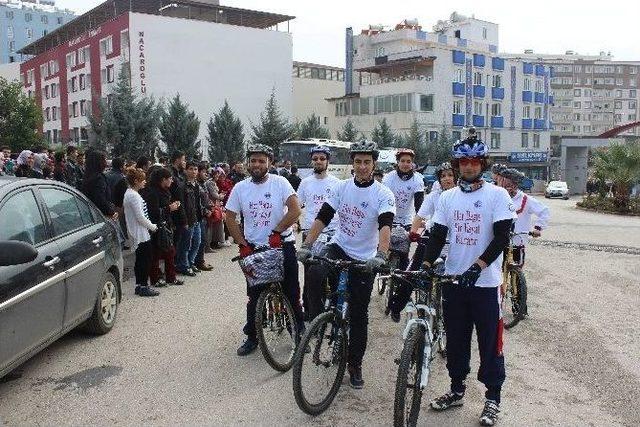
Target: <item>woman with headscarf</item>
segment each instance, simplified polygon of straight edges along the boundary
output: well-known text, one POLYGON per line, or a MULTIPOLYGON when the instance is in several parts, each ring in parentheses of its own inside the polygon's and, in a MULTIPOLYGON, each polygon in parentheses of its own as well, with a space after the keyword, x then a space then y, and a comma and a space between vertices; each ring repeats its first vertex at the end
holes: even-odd
POLYGON ((86 160, 86 169, 82 180, 84 193, 98 208, 105 216, 115 221, 118 216, 113 203, 112 198, 104 171, 107 166, 106 155, 104 152, 96 150, 87 151, 86 160))
POLYGON ((29 150, 23 150, 20 154, 17 160, 17 167, 15 171, 15 176, 19 177, 34 178, 34 172, 32 168, 34 163, 34 153, 29 150))
POLYGON ((45 178, 44 174, 43 169, 47 165, 47 161, 46 154, 37 153, 33 155, 33 159, 32 174, 34 178, 43 179, 45 178))

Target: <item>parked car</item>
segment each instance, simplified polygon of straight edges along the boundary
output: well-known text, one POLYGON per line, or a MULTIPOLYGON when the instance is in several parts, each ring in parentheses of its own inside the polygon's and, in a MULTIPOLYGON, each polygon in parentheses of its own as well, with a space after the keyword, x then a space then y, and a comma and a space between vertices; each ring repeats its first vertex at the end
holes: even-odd
POLYGON ((552 181, 547 184, 545 191, 545 198, 549 198, 560 197, 566 200, 570 199, 569 198, 569 190, 566 182, 562 181, 552 181))
POLYGON ((83 194, 65 184, 54 181, 0 177, 0 378, 7 374, 69 331, 79 326, 94 334, 106 334, 114 326, 120 301, 123 266, 122 255, 115 228, 83 194))

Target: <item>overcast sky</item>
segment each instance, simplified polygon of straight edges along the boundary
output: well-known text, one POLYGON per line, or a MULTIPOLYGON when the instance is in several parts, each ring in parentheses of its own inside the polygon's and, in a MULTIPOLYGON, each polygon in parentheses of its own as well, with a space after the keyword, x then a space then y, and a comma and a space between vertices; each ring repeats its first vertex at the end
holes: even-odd
MULTIPOLYGON (((439 19, 446 20, 454 10, 459 13, 499 24, 500 52, 521 53, 526 49, 532 49, 538 53, 562 53, 569 49, 581 54, 597 54, 601 51, 611 52, 616 60, 640 60, 640 0, 615 0, 590 3, 584 0, 542 0, 523 2, 502 0, 484 1, 459 0, 453 3, 446 1, 404 0, 387 1, 341 0, 317 0, 312 2, 300 0, 221 0, 222 5, 279 13, 296 16, 290 27, 294 44, 293 60, 333 65, 344 66, 344 35, 346 27, 352 26, 356 34, 370 24, 394 25, 406 18, 417 18, 425 30, 432 31, 432 27, 439 19)), ((57 0, 57 6, 84 12, 99 4, 103 0, 57 0)))

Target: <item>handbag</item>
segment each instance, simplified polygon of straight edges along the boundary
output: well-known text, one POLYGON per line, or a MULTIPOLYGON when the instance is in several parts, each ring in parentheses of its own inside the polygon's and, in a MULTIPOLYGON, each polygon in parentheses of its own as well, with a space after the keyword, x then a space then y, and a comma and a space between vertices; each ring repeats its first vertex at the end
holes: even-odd
POLYGON ((159 249, 164 252, 169 251, 173 246, 173 230, 168 226, 163 209, 160 207, 160 221, 158 225, 157 234, 157 244, 159 249))
POLYGON ((212 214, 210 215, 208 219, 211 224, 217 223, 223 220, 223 208, 220 206, 214 206, 212 210, 212 214))

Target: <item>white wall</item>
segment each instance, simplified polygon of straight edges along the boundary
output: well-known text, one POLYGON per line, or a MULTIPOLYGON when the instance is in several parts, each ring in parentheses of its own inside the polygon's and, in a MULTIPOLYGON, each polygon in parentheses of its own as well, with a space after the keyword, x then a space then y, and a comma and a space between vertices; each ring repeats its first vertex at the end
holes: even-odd
POLYGON ((0 64, 0 76, 8 81, 19 81, 20 77, 20 63, 10 63, 8 64, 0 64))
MULTIPOLYGON (((303 121, 312 114, 316 114, 320 119, 323 126, 328 126, 324 123, 325 118, 330 119, 330 106, 326 99, 337 97, 344 95, 344 89, 345 85, 343 81, 327 80, 293 77, 293 114, 294 120, 303 121)), ((335 138, 335 132, 331 135, 335 138)))
POLYGON ((292 117, 293 108, 292 95, 292 39, 290 34, 281 32, 205 22, 132 13, 130 19, 132 86, 140 89, 143 80, 149 94, 168 100, 179 93, 201 120, 199 137, 206 148, 207 124, 211 116, 221 108, 226 98, 231 107, 243 122, 245 135, 248 139, 251 133, 250 123, 256 124, 273 89, 279 106, 284 115, 292 117), (140 69, 141 37, 139 32, 144 32, 144 73, 140 69))

